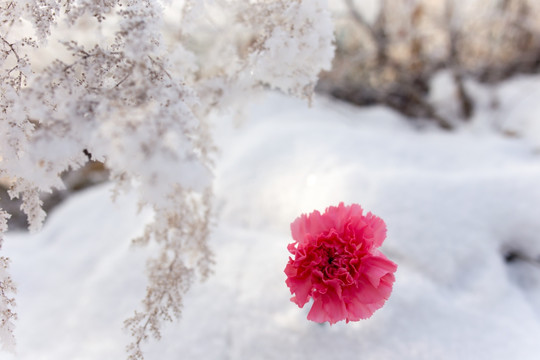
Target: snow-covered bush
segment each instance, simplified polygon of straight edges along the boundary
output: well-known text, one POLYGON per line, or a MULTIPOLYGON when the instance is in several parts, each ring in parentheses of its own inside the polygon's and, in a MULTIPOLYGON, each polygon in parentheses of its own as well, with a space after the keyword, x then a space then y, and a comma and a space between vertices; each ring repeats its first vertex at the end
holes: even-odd
POLYGON ((336 9, 336 55, 332 71, 323 75, 318 87, 338 98, 360 105, 384 104, 412 118, 429 118, 448 130, 475 116, 475 103, 471 92, 466 83, 467 78, 486 83, 498 82, 515 75, 540 71, 540 24, 537 20, 540 13, 540 2, 532 0, 489 0, 464 2, 457 0, 432 1, 428 0, 340 0, 341 9, 336 9), (443 69, 451 74, 455 89, 455 95, 452 100, 457 111, 454 117, 440 112, 436 105, 429 101, 432 78, 443 69))
MULTIPOLYGON (((137 244, 157 243, 161 250, 158 257, 148 260, 149 283, 142 309, 125 322, 134 337, 128 348, 130 359, 142 359, 141 344, 151 336, 159 339, 161 322, 180 316, 183 295, 198 274, 204 279, 211 271, 212 253, 207 244, 210 229, 213 146, 208 116, 211 112, 227 110, 240 99, 248 99, 256 91, 268 86, 309 100, 321 69, 329 69, 333 53, 332 28, 326 0, 234 1, 187 0, 183 1, 135 0, 28 0, 16 1, 0 0, 0 177, 10 180, 10 197, 23 199, 22 210, 27 214, 30 230, 39 230, 45 217, 39 194, 64 187, 60 175, 66 171, 79 168, 91 159, 101 161, 109 170, 117 192, 133 187, 138 192, 141 206, 151 207, 155 215, 137 244)), ((0 339, 5 347, 12 345, 14 287, 7 271, 8 259, 0 258, 0 339)), ((0 234, 6 230, 7 213, 0 210, 0 234)))

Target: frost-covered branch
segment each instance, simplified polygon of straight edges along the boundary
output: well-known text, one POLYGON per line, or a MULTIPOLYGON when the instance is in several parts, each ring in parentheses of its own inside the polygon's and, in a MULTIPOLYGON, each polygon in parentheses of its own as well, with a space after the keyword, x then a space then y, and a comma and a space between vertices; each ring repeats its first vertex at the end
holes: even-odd
MULTIPOLYGON (((45 218, 39 194, 64 187, 61 174, 83 166, 89 159, 101 161, 109 170, 116 192, 131 188, 138 193, 140 205, 154 209, 154 218, 137 244, 156 243, 158 255, 148 261, 149 284, 141 309, 125 323, 133 335, 133 342, 127 349, 132 359, 142 359, 141 345, 151 337, 160 338, 161 323, 180 317, 183 296, 197 277, 204 278, 211 272, 212 254, 208 244, 210 231, 212 174, 214 146, 207 117, 212 112, 226 110, 254 93, 269 87, 309 100, 321 69, 329 70, 333 53, 333 33, 326 0, 241 1, 202 1, 114 0, 97 1, 83 0, 26 0, 22 1, 0 1, 0 137, 0 176, 11 180, 10 196, 23 198, 22 210, 27 214, 30 230, 39 230, 45 218), (43 56, 41 50, 59 46, 59 58, 43 56), (177 14, 173 22, 167 17, 170 13, 177 14), (60 30, 69 26, 70 32, 60 30)), ((2 309, 11 309, 12 299, 1 292, 2 309)), ((12 329, 11 317, 5 314, 3 323, 8 334, 12 329)), ((10 280, 2 282, 7 294, 14 289, 10 280)))
MULTIPOLYGON (((0 337, 2 348, 9 351, 13 351, 15 346, 15 339, 13 334, 14 326, 13 322, 16 318, 16 315, 13 310, 15 303, 13 296, 16 291, 16 288, 8 272, 9 259, 0 255, 0 337)), ((3 240, 2 235, 7 229, 7 220, 10 216, 0 208, 0 248, 1 250, 3 240)))

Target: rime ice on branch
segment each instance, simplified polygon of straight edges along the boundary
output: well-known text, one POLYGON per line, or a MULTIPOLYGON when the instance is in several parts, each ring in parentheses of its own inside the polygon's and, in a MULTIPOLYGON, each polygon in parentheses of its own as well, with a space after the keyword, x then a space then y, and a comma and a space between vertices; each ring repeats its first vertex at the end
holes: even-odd
MULTIPOLYGON (((156 242, 162 251, 148 263, 149 285, 142 309, 125 322, 135 338, 128 348, 130 359, 142 359, 141 344, 151 336, 159 339, 161 323, 180 316, 182 297, 198 273, 204 278, 211 271, 212 255, 207 244, 211 211, 212 156, 215 150, 206 117, 212 111, 222 111, 268 86, 301 97, 310 98, 319 72, 329 68, 333 54, 333 33, 326 0, 239 1, 208 2, 204 1, 110 0, 97 2, 84 0, 35 0, 13 1, 0 0, 0 177, 12 180, 11 198, 21 197, 31 230, 38 230, 45 218, 38 193, 64 187, 60 175, 67 170, 79 168, 88 160, 85 153, 102 162, 109 169, 117 191, 134 186, 141 204, 153 208, 156 216, 137 243, 156 242), (47 61, 35 55, 37 51, 56 46, 59 41, 67 56, 47 61), (68 25, 70 32, 57 30, 68 25), (164 14, 174 14, 174 19, 167 18, 164 14)), ((14 288, 6 272, 7 258, 2 260, 0 307, 3 311, 0 333, 11 334, 12 300, 8 295, 14 288)), ((12 341, 3 335, 4 344, 12 341)), ((2 212, 2 222, 9 215, 2 212)))

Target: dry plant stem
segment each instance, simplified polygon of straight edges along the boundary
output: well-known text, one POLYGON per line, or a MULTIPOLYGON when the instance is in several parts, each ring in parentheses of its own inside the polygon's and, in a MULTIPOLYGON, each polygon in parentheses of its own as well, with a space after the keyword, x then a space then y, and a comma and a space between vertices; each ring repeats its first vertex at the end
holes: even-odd
MULTIPOLYGON (((374 25, 370 25, 365 19, 357 8, 353 0, 345 0, 348 9, 355 22, 365 30, 366 30, 376 48, 376 71, 382 72, 385 67, 389 67, 398 73, 404 72, 399 64, 391 60, 388 56, 388 38, 386 32, 386 13, 388 4, 386 0, 382 0, 378 14, 374 25)), ((405 93, 413 102, 415 107, 421 111, 427 118, 435 120, 440 127, 450 131, 454 127, 449 120, 437 113, 436 109, 426 100, 424 94, 420 93, 415 87, 409 84, 410 81, 401 81, 396 84, 401 93, 405 93)), ((401 112, 405 112, 402 104, 394 100, 392 94, 375 89, 376 98, 377 102, 384 104, 401 112)), ((458 82, 456 79, 457 84, 461 85, 459 94, 467 99, 465 90, 461 80, 458 82)), ((467 109, 472 108, 471 104, 467 109)))
MULTIPOLYGON (((14 322, 17 318, 16 314, 13 310, 16 304, 14 297, 17 291, 16 287, 8 271, 10 259, 0 255, 0 332, 4 338, 3 347, 9 350, 14 348, 15 344, 15 339, 12 334, 14 326, 14 322)), ((7 219, 11 216, 1 209, 0 210, 0 250, 2 246, 3 239, 2 235, 7 229, 7 219)))
MULTIPOLYGON (((433 106, 414 88, 409 86, 406 90, 411 99, 419 108, 423 109, 424 113, 427 118, 435 120, 440 127, 446 130, 451 130, 455 128, 452 123, 444 117, 439 115, 433 106)), ((400 105, 393 102, 390 96, 384 95, 380 100, 380 102, 398 111, 402 111, 402 107, 400 105)), ((404 84, 400 84, 401 87, 407 86, 404 84)))
POLYGON ((135 312, 134 316, 125 321, 125 327, 129 329, 134 340, 127 348, 129 359, 134 360, 142 359, 142 344, 148 340, 150 333, 156 340, 161 338, 160 329, 164 321, 170 321, 180 317, 182 308, 182 295, 188 291, 193 282, 194 270, 185 265, 186 253, 204 254, 199 258, 197 269, 204 280, 209 274, 213 256, 207 244, 209 224, 211 217, 211 193, 209 189, 200 201, 196 200, 188 204, 178 213, 186 215, 190 212, 200 213, 203 217, 198 221, 190 221, 183 224, 182 228, 172 225, 174 223, 179 224, 178 219, 170 218, 171 230, 164 232, 156 232, 151 228, 146 228, 150 233, 144 236, 141 241, 146 242, 148 236, 153 237, 157 243, 161 243, 162 247, 159 255, 148 262, 149 275, 151 280, 146 296, 143 302, 143 312, 135 312))
POLYGON ((461 36, 461 32, 455 24, 454 16, 455 17, 454 0, 447 0, 445 5, 446 17, 447 21, 446 23, 449 40, 449 59, 448 57, 449 66, 452 72, 457 94, 456 94, 460 107, 460 114, 462 118, 466 120, 470 119, 474 111, 474 104, 472 99, 465 87, 463 80, 463 71, 460 64, 458 47, 459 49, 459 43, 461 36))
POLYGON ((345 2, 350 13, 355 21, 366 30, 369 32, 372 39, 376 39, 377 36, 374 30, 359 11, 354 3, 354 0, 345 0, 345 2))
POLYGON ((381 0, 380 10, 375 23, 375 26, 370 25, 359 11, 354 3, 354 0, 345 0, 348 9, 354 20, 369 33, 370 37, 377 49, 377 60, 380 65, 383 65, 387 60, 386 50, 387 46, 387 39, 384 28, 385 23, 384 12, 386 5, 386 0, 381 0))

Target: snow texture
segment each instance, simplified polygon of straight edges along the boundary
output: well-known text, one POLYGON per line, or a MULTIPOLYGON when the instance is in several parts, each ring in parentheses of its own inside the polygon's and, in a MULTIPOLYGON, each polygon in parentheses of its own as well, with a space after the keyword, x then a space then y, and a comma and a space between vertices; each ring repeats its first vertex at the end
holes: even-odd
MULTIPOLYGON (((263 102, 253 106, 252 119, 238 128, 223 119, 216 119, 215 137, 222 150, 216 171, 215 187, 218 222, 211 239, 216 258, 215 274, 204 283, 196 283, 185 297, 182 319, 165 327, 162 340, 145 346, 147 359, 364 359, 421 359, 534 360, 540 355, 540 267, 526 261, 506 261, 507 253, 518 252, 533 258, 540 256, 540 157, 531 143, 472 127, 452 132, 414 128, 397 114, 385 108, 356 109, 318 97, 310 110, 301 102, 273 94, 263 102), (300 214, 340 203, 357 203, 385 220, 389 232, 382 251, 399 265, 393 292, 386 305, 367 321, 329 326, 306 321, 307 307, 300 309, 291 302, 283 271, 288 259, 287 244, 291 242, 289 223, 300 214)), ((18 285, 17 357, 2 353, 2 359, 122 359, 129 336, 121 331, 123 321, 136 308, 145 291, 144 260, 153 248, 131 248, 129 240, 143 232, 144 223, 152 216, 149 212, 136 213, 137 194, 121 195, 114 204, 109 201, 111 186, 103 186, 78 194, 52 213, 42 232, 34 235, 7 233, 4 244, 4 253, 12 259, 11 272, 18 285)))

